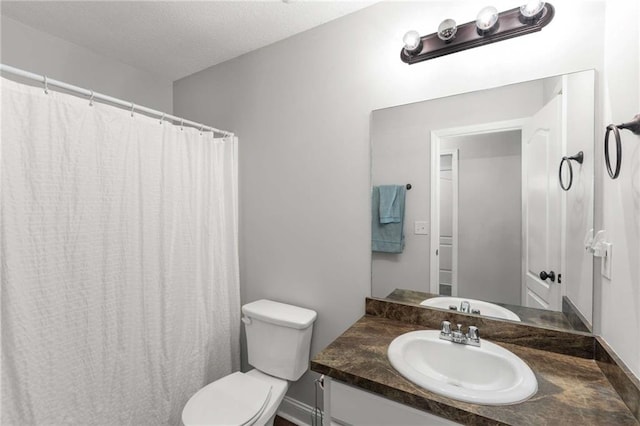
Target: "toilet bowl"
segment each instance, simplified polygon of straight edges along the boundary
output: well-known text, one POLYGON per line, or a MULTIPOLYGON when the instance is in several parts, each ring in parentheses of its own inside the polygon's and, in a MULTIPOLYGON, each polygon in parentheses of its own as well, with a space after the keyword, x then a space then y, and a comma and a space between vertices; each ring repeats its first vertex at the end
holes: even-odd
POLYGON ((268 300, 260 300, 243 306, 242 309, 247 341, 248 362, 255 368, 247 373, 235 372, 207 385, 191 397, 183 409, 182 420, 185 426, 223 425, 227 426, 272 426, 277 410, 285 395, 288 388, 288 381, 298 380, 308 368, 308 364, 312 326, 317 316, 316 312, 311 310, 268 300))
POLYGON ((192 396, 185 406, 182 413, 182 420, 185 426, 206 425, 272 426, 277 410, 285 395, 288 388, 288 382, 253 369, 246 373, 234 373, 207 385, 192 396))

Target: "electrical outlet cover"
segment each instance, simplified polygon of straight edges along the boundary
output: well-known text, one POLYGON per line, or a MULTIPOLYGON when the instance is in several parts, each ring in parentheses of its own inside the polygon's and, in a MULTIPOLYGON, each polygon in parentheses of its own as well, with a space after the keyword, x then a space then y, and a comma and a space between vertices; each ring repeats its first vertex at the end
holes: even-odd
POLYGON ((414 234, 417 235, 427 235, 429 231, 428 221, 415 221, 414 224, 414 234))

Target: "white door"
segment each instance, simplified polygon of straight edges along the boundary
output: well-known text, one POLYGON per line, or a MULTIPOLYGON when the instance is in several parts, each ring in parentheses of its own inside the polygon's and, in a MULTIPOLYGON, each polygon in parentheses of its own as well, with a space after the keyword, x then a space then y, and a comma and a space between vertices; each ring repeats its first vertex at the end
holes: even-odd
POLYGON ((458 150, 443 150, 440 155, 439 204, 439 240, 440 240, 438 261, 439 269, 439 294, 445 296, 458 296, 457 276, 458 250, 458 150))
POLYGON ((523 302, 524 306, 560 311, 561 307, 561 286, 559 282, 561 259, 561 197, 557 169, 562 150, 562 104, 561 95, 557 95, 534 116, 523 128, 523 167, 524 227, 524 280, 523 302))

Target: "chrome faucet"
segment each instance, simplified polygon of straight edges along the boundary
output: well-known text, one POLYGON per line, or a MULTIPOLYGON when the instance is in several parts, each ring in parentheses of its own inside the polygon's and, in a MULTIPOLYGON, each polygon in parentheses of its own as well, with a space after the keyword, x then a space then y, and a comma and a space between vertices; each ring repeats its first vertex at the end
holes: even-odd
POLYGON ((466 334, 462 333, 462 324, 457 324, 457 330, 452 330, 450 321, 442 321, 441 325, 440 338, 455 343, 476 346, 480 346, 479 329, 474 326, 469 326, 466 334))
POLYGON ((449 310, 459 311, 463 313, 468 313, 477 314, 479 315, 481 313, 479 309, 471 308, 470 302, 466 301, 462 301, 459 308, 455 305, 453 304, 449 305, 449 310))

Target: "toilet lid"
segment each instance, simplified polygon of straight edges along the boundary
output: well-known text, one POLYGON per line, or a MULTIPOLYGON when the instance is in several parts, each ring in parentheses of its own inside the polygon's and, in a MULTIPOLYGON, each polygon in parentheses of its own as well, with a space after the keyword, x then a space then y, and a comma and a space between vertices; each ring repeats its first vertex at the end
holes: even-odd
POLYGON ((269 400, 271 392, 271 385, 253 377, 237 372, 216 381, 204 387, 189 399, 182 412, 182 420, 185 425, 245 425, 253 423, 263 412, 269 400))

